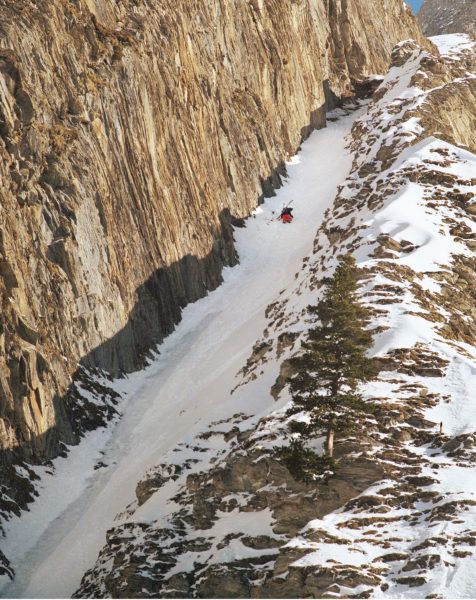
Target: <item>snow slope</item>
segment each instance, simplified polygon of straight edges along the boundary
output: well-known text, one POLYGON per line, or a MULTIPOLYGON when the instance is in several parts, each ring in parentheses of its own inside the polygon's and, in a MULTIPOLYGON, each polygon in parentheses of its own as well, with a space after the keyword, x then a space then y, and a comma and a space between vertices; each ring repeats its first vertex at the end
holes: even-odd
POLYGON ((102 445, 91 446, 88 439, 72 450, 68 459, 55 461, 57 474, 46 482, 39 501, 34 503, 29 514, 10 522, 2 547, 17 575, 13 583, 5 585, 2 592, 5 597, 69 597, 78 586, 84 572, 92 566, 118 513, 135 500, 136 483, 150 467, 155 466, 170 449, 192 437, 212 421, 239 413, 245 413, 255 419, 269 412, 274 403, 269 391, 280 366, 274 363, 256 385, 244 387, 243 392, 229 395, 236 384, 235 376, 244 364, 266 323, 265 308, 279 296, 280 291, 289 287, 305 256, 310 253, 315 235, 326 209, 332 205, 338 186, 347 176, 351 163, 345 140, 356 117, 355 113, 329 123, 327 129, 315 132, 303 145, 301 152, 287 165, 289 177, 277 196, 258 208, 244 229, 235 230, 240 265, 224 272, 224 283, 220 288, 184 310, 183 319, 175 331, 162 345, 156 360, 145 370, 115 383, 115 387, 127 398, 121 420, 108 440, 102 432, 102 445), (272 220, 274 212, 293 199, 296 217, 291 227, 272 220), (92 471, 91 448, 97 449, 96 458, 107 466, 92 471))

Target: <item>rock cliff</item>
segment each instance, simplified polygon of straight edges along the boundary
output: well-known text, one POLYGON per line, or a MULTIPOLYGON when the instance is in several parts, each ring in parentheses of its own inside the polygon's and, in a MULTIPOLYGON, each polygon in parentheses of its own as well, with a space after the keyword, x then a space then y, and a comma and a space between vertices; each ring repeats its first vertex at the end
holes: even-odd
POLYGON ((425 0, 418 15, 418 19, 425 34, 430 36, 439 35, 447 33, 465 33, 476 35, 476 2, 473 0, 425 0))
POLYGON ((71 381, 82 372, 83 388, 92 389, 85 366, 115 374, 140 367, 152 347, 174 328, 183 306, 219 284, 221 268, 235 261, 231 226, 250 213, 262 194, 270 194, 284 173, 283 162, 313 128, 324 126, 326 110, 353 93, 366 76, 385 71, 394 42, 409 37, 421 39, 416 22, 400 0, 240 0, 232 4, 222 0, 191 1, 83 0, 0 0, 0 440, 3 483, 17 491, 2 507, 8 510, 31 499, 16 473, 4 467, 17 459, 42 460, 62 452, 62 443, 75 443, 82 428, 104 422, 114 411, 114 395, 99 386, 94 393, 103 400, 103 408, 78 404, 79 387, 71 381))

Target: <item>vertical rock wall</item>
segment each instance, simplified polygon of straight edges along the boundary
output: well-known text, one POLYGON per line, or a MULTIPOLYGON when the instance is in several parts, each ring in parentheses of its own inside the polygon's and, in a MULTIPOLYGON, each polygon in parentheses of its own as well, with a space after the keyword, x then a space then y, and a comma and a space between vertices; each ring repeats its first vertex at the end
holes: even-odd
POLYGON ((0 441, 5 465, 13 456, 35 458, 55 455, 60 441, 76 441, 61 400, 81 360, 114 373, 139 367, 145 352, 171 330, 180 316, 180 308, 219 284, 221 267, 235 260, 230 223, 249 214, 260 195, 279 183, 283 162, 313 127, 324 126, 327 103, 352 94, 354 82, 386 69, 392 45, 403 38, 420 37, 416 23, 400 0, 161 0, 0 0, 0 441))

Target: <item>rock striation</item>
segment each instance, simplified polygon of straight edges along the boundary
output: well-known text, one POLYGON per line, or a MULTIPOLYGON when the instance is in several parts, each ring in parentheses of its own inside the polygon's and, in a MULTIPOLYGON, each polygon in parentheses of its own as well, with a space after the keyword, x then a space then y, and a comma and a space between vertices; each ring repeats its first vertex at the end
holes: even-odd
POLYGON ((476 35, 476 2, 473 0, 425 0, 418 14, 418 19, 425 34, 431 36, 449 33, 464 33, 476 35))
MULTIPOLYGON (((24 458, 34 462, 57 455, 66 443, 75 443, 84 425, 73 378, 87 366, 115 374, 140 367, 151 348, 174 328, 183 306, 219 284, 221 268, 236 261, 231 226, 249 214, 262 194, 270 194, 284 173, 283 162, 313 128, 324 126, 326 110, 353 93, 369 75, 385 71, 394 42, 411 36, 424 42, 413 17, 400 0, 271 0, 240 0, 232 5, 222 0, 191 1, 83 0, 0 0, 0 446, 3 483, 19 490, 18 476, 5 467, 24 458)), ((114 397, 100 388, 95 394, 105 399, 97 424, 114 412, 114 397)), ((32 498, 26 493, 10 500, 22 506, 32 498)), ((86 427, 95 426, 89 410, 86 427)))

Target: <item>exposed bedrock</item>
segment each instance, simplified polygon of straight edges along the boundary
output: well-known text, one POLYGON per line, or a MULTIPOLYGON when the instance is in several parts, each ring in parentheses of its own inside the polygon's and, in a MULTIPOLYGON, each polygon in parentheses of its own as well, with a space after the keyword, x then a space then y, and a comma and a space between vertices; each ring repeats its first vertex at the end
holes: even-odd
POLYGON ((465 33, 476 35, 476 3, 472 0, 425 0, 419 13, 418 18, 425 34, 431 36, 449 33, 465 33))
POLYGON ((72 419, 65 394, 80 363, 115 373, 140 367, 148 350, 174 328, 183 306, 219 284, 222 266, 236 261, 232 233, 233 220, 249 215, 258 198, 280 183, 284 162, 313 128, 324 126, 328 106, 354 93, 354 86, 370 75, 385 71, 394 42, 411 36, 423 41, 416 22, 400 0, 238 0, 173 1, 101 0, 0 0, 0 444, 4 465, 14 457, 36 460, 57 455, 63 444, 77 442, 78 430, 72 419))

